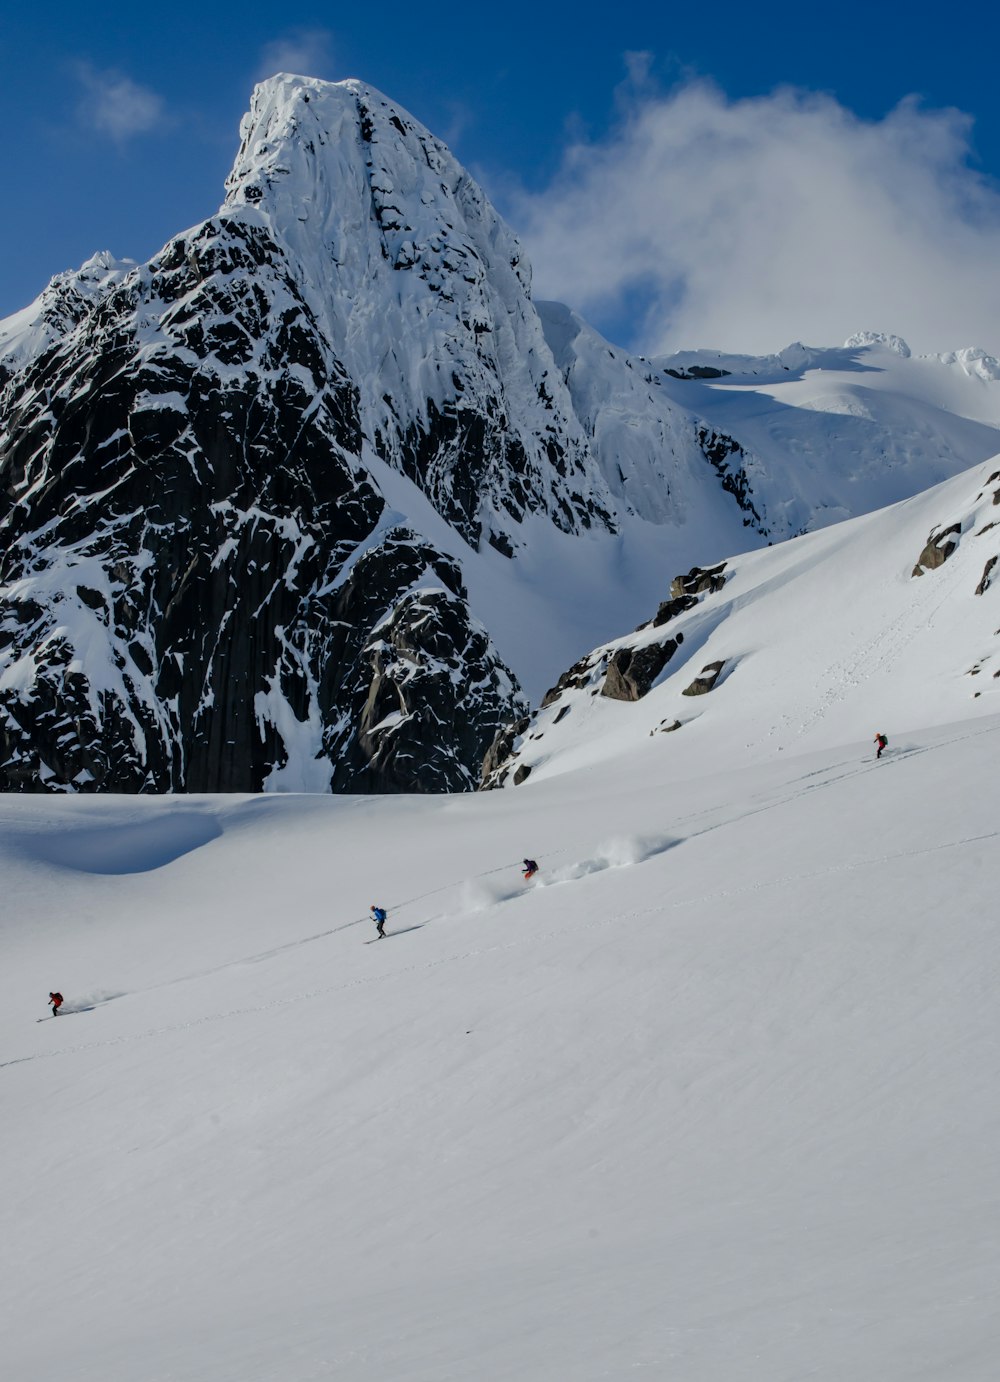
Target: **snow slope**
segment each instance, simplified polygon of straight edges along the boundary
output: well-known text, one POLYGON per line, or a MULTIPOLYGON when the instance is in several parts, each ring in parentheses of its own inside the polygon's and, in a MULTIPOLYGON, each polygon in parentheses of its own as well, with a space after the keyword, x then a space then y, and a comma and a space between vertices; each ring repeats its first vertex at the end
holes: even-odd
POLYGON ((1000 701, 1000 456, 903 503, 724 563, 723 585, 659 625, 649 623, 591 652, 572 685, 539 709, 515 744, 518 767, 529 770, 534 780, 636 751, 645 763, 662 758, 672 772, 693 776, 703 762, 717 759, 733 764, 769 761, 776 752, 803 752, 886 733, 891 740, 915 726, 998 713, 1000 701), (602 695, 609 665, 623 650, 642 651, 676 640, 678 645, 646 694, 632 703, 602 695), (913 574, 931 538, 954 549, 942 565, 913 574), (709 694, 689 693, 704 668, 721 663, 721 676, 709 694))
POLYGON ((4 1279, 0 1293, 6 1374, 20 1382, 250 1382, 424 1382, 681 1377, 687 1382, 938 1378, 982 1382, 995 1377, 997 1245, 997 817, 1000 716, 912 731, 877 765, 860 739, 735 769, 709 750, 696 774, 639 752, 510 791, 455 798, 0 798, 0 854, 6 887, 0 977, 4 1279), (368 905, 388 904, 393 939, 372 944, 368 905), (50 987, 66 994, 66 1015, 38 1023, 50 987), (517 863, 528 852, 543 865, 536 886, 522 884, 517 863))

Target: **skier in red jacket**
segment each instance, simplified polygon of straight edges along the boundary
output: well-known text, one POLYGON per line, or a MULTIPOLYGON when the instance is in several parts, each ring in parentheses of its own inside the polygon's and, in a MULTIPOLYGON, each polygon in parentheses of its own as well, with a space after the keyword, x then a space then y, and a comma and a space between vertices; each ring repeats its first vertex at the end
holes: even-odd
POLYGON ((60 992, 49 992, 49 1003, 51 1004, 54 1016, 58 1015, 58 1011, 64 1000, 60 992))

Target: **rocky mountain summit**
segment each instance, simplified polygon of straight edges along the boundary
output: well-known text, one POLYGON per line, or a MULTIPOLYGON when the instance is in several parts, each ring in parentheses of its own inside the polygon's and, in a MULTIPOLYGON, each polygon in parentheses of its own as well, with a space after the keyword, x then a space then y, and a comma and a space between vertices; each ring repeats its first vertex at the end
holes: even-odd
POLYGON ((527 712, 522 687, 545 675, 561 643, 610 636, 615 611, 647 605, 667 563, 717 557, 789 535, 789 519, 758 450, 698 407, 703 373, 680 374, 612 348, 566 307, 532 302, 530 269, 518 240, 447 148, 407 113, 366 85, 277 76, 256 89, 222 208, 141 266, 99 254, 79 271, 58 276, 33 305, 0 324, 0 789, 30 791, 439 791, 471 789, 498 730, 527 712), (509 612, 531 590, 532 620, 509 612))

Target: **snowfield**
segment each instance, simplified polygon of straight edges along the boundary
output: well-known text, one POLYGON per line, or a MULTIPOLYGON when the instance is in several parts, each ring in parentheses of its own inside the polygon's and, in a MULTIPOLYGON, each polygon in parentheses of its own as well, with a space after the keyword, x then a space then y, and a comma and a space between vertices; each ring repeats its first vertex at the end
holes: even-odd
POLYGON ((4 1375, 26 1382, 312 1382, 681 1378, 687 1382, 936 1378, 980 1382, 996 1377, 998 960, 996 916, 999 716, 908 731, 877 764, 865 737, 736 769, 708 753, 699 772, 679 773, 656 738, 601 763, 507 791, 453 798, 0 798, 5 893, 1 1015, 4 1375), (390 941, 371 943, 370 903, 388 905, 390 941), (64 1015, 40 1022, 50 987, 65 993, 64 1015), (534 885, 519 878, 524 854, 542 864, 534 885))

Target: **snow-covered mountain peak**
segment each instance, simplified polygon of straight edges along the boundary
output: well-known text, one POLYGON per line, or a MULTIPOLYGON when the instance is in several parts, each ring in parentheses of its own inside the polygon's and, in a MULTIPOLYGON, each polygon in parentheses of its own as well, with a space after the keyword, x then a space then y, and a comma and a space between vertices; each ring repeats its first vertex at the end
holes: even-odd
POLYGON ((968 376, 989 383, 1000 381, 1000 360, 978 347, 969 347, 957 351, 945 353, 938 357, 943 364, 956 365, 968 376))
POLYGON ((522 544, 519 526, 528 511, 545 512, 559 528, 615 527, 605 481, 554 365, 530 297, 530 273, 521 245, 475 182, 442 143, 407 112, 361 81, 332 83, 281 74, 257 86, 219 219, 261 229, 280 251, 321 337, 334 346, 340 366, 360 384, 362 429, 393 468, 422 479, 436 504, 445 487, 470 490, 458 505, 442 504, 449 521, 462 517, 461 532, 474 546, 484 539, 510 553, 522 544))
MULTIPOLYGON (((514 279, 504 296, 510 307, 518 295, 530 292, 530 271, 518 240, 445 145, 404 109, 358 79, 337 83, 281 74, 258 85, 241 127, 241 146, 227 184, 226 209, 249 205, 258 209, 277 238, 290 248, 318 285, 344 286, 357 278, 415 269, 428 297, 473 299, 483 271, 514 279)), ((485 333, 490 328, 487 316, 471 321, 485 333)))
POLYGON ((869 346, 882 346, 894 352, 904 358, 909 358, 912 352, 907 342, 897 335, 880 332, 863 331, 852 334, 844 343, 844 349, 851 349, 869 346))

